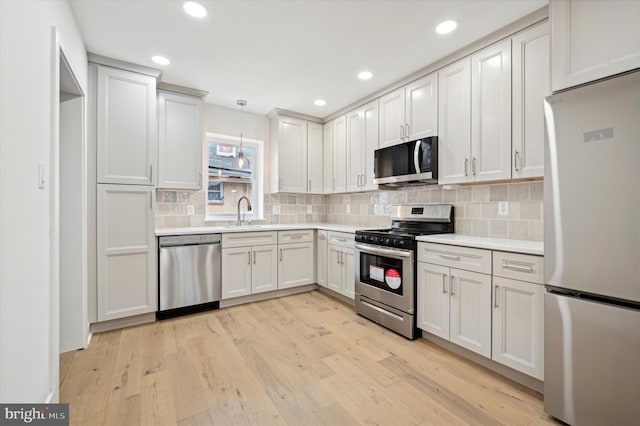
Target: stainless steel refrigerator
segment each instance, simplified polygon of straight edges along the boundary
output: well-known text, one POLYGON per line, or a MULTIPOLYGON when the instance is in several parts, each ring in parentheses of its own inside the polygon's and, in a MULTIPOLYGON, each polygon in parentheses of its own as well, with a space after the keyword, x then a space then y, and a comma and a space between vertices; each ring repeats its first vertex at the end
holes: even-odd
POLYGON ((571 425, 619 425, 640 423, 640 71, 554 94, 545 100, 545 117, 547 129, 545 152, 544 209, 545 233, 545 297, 544 406, 549 414, 571 425))

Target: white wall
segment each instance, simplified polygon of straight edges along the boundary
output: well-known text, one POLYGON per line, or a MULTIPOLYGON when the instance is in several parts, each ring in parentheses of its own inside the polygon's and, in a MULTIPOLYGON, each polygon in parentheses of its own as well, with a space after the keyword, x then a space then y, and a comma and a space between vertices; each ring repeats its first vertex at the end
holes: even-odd
POLYGON ((38 162, 44 162, 48 174, 51 169, 52 141, 52 103, 56 81, 52 80, 53 48, 52 26, 58 29, 71 66, 86 94, 87 68, 84 44, 67 1, 0 0, 0 7, 0 402, 42 402, 57 398, 57 363, 50 355, 51 347, 57 348, 58 335, 52 336, 51 329, 57 329, 57 318, 51 316, 51 300, 57 297, 51 291, 50 265, 51 199, 49 180, 44 190, 37 189, 38 162))

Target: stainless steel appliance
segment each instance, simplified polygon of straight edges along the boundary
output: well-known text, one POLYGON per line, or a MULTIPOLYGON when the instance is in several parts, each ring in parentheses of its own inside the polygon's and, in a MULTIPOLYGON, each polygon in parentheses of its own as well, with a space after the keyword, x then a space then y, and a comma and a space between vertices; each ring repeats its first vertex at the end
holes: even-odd
POLYGON ((544 190, 545 246, 545 278, 547 286, 545 297, 545 377, 544 402, 546 411, 564 422, 575 425, 613 425, 638 424, 640 417, 640 71, 549 96, 544 104, 547 129, 544 190))
POLYGON ((375 150, 374 155, 374 184, 389 186, 395 186, 430 183, 437 184, 438 172, 437 162, 438 156, 438 138, 434 136, 399 144, 375 150))
POLYGON ((355 307, 357 313, 410 339, 415 339, 419 334, 416 324, 415 314, 416 306, 416 253, 417 247, 416 236, 440 233, 454 233, 453 206, 446 204, 429 204, 427 205, 403 205, 393 206, 391 229, 357 231, 355 238, 355 307))
POLYGON ((183 314, 218 308, 221 297, 221 234, 206 234, 202 235, 168 236, 159 238, 159 305, 158 318, 165 318, 183 314))

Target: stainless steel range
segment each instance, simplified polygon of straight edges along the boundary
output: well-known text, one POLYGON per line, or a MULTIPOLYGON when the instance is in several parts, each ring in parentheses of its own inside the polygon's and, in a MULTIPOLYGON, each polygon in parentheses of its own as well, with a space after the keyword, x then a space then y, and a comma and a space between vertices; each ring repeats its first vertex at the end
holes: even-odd
POLYGON ((391 228, 382 230, 364 230, 356 232, 355 274, 356 312, 361 315, 410 339, 418 338, 418 331, 416 325, 416 264, 417 236, 454 232, 453 206, 448 204, 426 204, 424 205, 397 205, 393 207, 391 228))

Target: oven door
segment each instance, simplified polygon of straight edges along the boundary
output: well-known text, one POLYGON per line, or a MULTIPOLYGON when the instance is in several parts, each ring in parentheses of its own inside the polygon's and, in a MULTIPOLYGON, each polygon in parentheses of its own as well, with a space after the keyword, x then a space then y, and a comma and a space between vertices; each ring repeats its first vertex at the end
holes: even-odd
POLYGON ((409 314, 415 314, 414 256, 414 251, 390 248, 366 244, 356 243, 355 270, 355 293, 359 294, 409 314))

